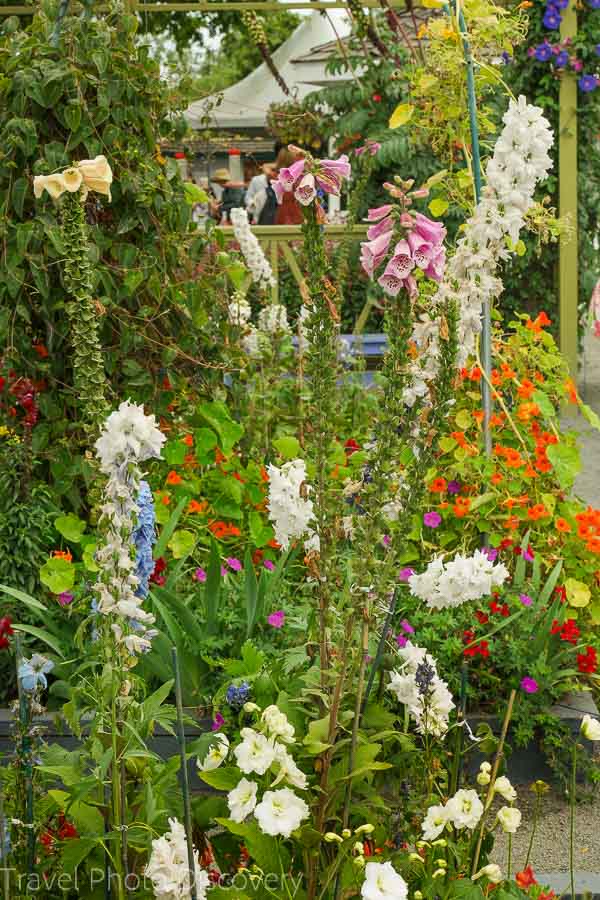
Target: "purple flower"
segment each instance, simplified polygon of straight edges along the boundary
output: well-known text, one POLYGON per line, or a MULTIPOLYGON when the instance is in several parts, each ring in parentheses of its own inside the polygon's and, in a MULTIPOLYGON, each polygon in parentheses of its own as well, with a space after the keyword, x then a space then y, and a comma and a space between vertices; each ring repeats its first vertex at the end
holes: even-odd
POLYGON ((487 557, 489 561, 493 563, 497 559, 498 555, 498 549, 491 547, 485 547, 481 550, 487 557))
POLYGON ((242 570, 242 563, 238 558, 230 557, 225 559, 228 565, 233 571, 238 572, 242 570))
POLYGON ((588 0, 588 2, 589 6, 593 9, 600 9, 600 0, 588 0))
POLYGON ((533 600, 529 595, 522 593, 519 596, 520 601, 524 606, 529 607, 533 604, 533 600))
POLYGON ((448 481, 447 490, 448 493, 454 495, 459 493, 461 489, 461 484, 457 480, 453 480, 449 482, 448 481))
POLYGON ((205 570, 201 568, 197 568, 194 574, 195 579, 201 583, 205 583, 207 578, 207 574, 205 570))
POLYGON ((430 511, 424 514, 423 519, 425 526, 432 528, 437 528, 441 524, 442 518, 438 512, 434 511, 430 511))
POLYGON ((559 28, 562 21, 562 17, 556 8, 549 6, 547 8, 543 18, 543 23, 546 28, 553 30, 555 30, 559 28))
POLYGON ((571 59, 571 67, 574 71, 579 72, 581 72, 583 68, 583 63, 581 60, 574 58, 576 59, 571 59))
POLYGON ((539 686, 537 682, 534 678, 529 676, 525 676, 521 681, 520 685, 523 691, 530 694, 538 692, 539 686))
POLYGON ((556 68, 562 68, 568 65, 569 59, 569 54, 566 50, 562 50, 557 54, 555 59, 554 64, 556 68))
POLYGON ((598 44, 595 46, 595 50, 596 54, 600 56, 600 44, 598 44))
POLYGON ((381 144, 372 140, 368 140, 364 145, 360 147, 355 149, 355 155, 358 156, 368 153, 369 155, 373 156, 377 153, 381 146, 381 144))
POLYGON ((215 732, 219 731, 224 724, 225 720, 221 713, 217 712, 211 726, 211 731, 215 732))
POLYGON ((300 159, 292 164, 290 167, 283 167, 280 171, 276 182, 284 192, 288 192, 292 191, 295 183, 302 175, 304 173, 305 163, 305 159, 300 159))
POLYGON ((379 267, 385 258, 392 238, 392 230, 385 231, 373 240, 361 243, 361 265, 366 274, 372 278, 375 269, 379 267))
POLYGON ((408 634, 414 634, 415 630, 406 619, 404 619, 400 622, 400 626, 403 631, 408 634))
POLYGON ((317 183, 322 190, 328 194, 339 195, 341 190, 342 183, 342 179, 349 179, 351 172, 351 166, 348 160, 348 156, 344 154, 337 160, 322 159, 316 171, 316 179, 317 183))
POLYGON ((398 578, 399 582, 408 582, 409 580, 415 573, 414 568, 406 567, 399 571, 398 578))
POLYGON ((275 565, 272 561, 267 559, 263 561, 263 567, 269 571, 273 571, 275 569, 275 565))
POLYGON ((282 628, 285 622, 285 614, 283 610, 279 610, 269 615, 267 620, 269 624, 273 627, 278 629, 282 628))
POLYGON ((228 571, 225 566, 221 565, 220 573, 222 577, 226 576, 228 573, 228 571))
POLYGON ((408 638, 404 635, 400 634, 396 636, 396 641, 399 648, 404 648, 408 642, 408 638))
POLYGON ((384 535, 382 539, 382 543, 384 547, 389 547, 391 543, 391 538, 388 534, 384 535))
POLYGON ((560 10, 563 10, 568 8, 570 0, 552 0, 551 4, 548 4, 560 10))
MULTIPOLYGON (((595 90, 598 85, 598 80, 595 75, 586 74, 581 77, 578 81, 579 88, 584 92, 591 92, 595 90)), ((600 2, 598 7, 600 9, 600 2)))
POLYGON ((534 53, 536 59, 541 62, 547 62, 552 58, 553 54, 552 47, 548 42, 544 42, 536 47, 534 53))
POLYGON ((530 546, 527 549, 523 551, 523 559, 528 562, 533 562, 534 558, 534 554, 530 546))
POLYGON ((63 607, 70 605, 74 599, 74 595, 67 591, 58 594, 58 600, 59 604, 63 607))

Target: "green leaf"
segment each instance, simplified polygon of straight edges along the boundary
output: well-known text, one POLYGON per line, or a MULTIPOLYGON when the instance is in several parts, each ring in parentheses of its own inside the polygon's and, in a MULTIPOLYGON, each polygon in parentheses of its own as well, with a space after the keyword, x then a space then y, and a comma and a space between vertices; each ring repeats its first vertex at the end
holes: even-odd
POLYGON ((245 576, 244 584, 245 588, 245 594, 247 626, 246 631, 247 638, 251 637, 256 621, 258 601, 258 584, 252 560, 252 557, 249 546, 246 550, 244 566, 245 576))
POLYGON ((70 542, 76 543, 80 542, 83 535, 86 529, 86 522, 76 516, 72 512, 67 515, 61 516, 54 520, 54 525, 57 531, 70 542))
POLYGON ((214 430, 204 427, 195 430, 194 436, 195 440, 195 446, 198 452, 204 455, 217 446, 218 440, 214 430))
POLYGON ((30 186, 27 179, 23 177, 19 177, 14 181, 12 188, 12 204, 19 218, 23 217, 25 198, 30 186))
POLYGON ((240 771, 235 767, 226 767, 222 766, 211 771, 202 772, 198 770, 198 777, 204 782, 217 790, 224 791, 231 791, 236 787, 242 777, 240 771))
POLYGON ((298 458, 301 453, 301 446, 297 438, 290 436, 284 436, 273 441, 273 445, 284 459, 289 460, 298 458))
POLYGON ((0 584, 0 592, 4 593, 20 601, 33 610, 40 611, 44 613, 47 613, 46 607, 39 601, 33 597, 12 587, 0 584))
POLYGON ((190 498, 186 496, 181 499, 161 532, 154 549, 154 558, 157 559, 164 555, 169 541, 174 532, 178 522, 190 498))
POLYGON ((172 552, 175 559, 182 559, 189 555, 193 550, 196 544, 196 536, 192 531, 181 529, 175 532, 169 541, 167 545, 172 552))
POLYGON ((231 833, 242 837, 252 860, 266 873, 279 873, 287 869, 289 855, 284 846, 274 838, 264 834, 256 823, 237 823, 230 819, 217 818, 216 821, 231 833))
POLYGON ((226 456, 230 453, 233 447, 240 439, 244 433, 244 427, 240 424, 232 420, 226 405, 219 400, 199 405, 197 412, 218 434, 222 451, 226 456))
POLYGON ((554 468, 557 477, 562 488, 568 491, 572 486, 575 478, 581 467, 580 456, 578 447, 561 442, 547 447, 547 455, 554 468))
POLYGON ((84 566, 88 571, 95 572, 99 571, 99 568, 94 558, 97 547, 97 545, 94 541, 86 544, 83 551, 82 560, 84 566))
POLYGON ((210 559, 207 574, 204 597, 205 599, 205 610, 207 626, 207 630, 209 634, 214 634, 218 628, 218 615, 220 604, 222 584, 220 551, 217 543, 212 537, 211 544, 210 559))
POLYGON ((415 108, 414 106, 408 103, 400 103, 395 109, 389 119, 389 129, 395 129, 408 123, 414 114, 415 108))
POLYGON ((45 630, 32 625, 27 624, 13 623, 12 627, 16 630, 29 634, 48 645, 62 658, 64 657, 61 647, 56 637, 50 634, 45 630))
POLYGON ((538 406, 545 419, 550 420, 556 419, 556 411, 551 401, 546 393, 540 390, 535 390, 532 396, 532 399, 538 406))
POLYGON ((184 463, 187 450, 186 445, 181 441, 168 441, 162 451, 164 458, 169 465, 180 465, 184 463))
POLYGON ((101 838, 75 838, 67 841, 61 849, 61 863, 64 870, 65 874, 72 874, 82 862, 99 843, 101 838))
POLYGON ((75 570, 73 565, 64 559, 51 557, 40 570, 40 579, 49 589, 53 594, 59 594, 68 591, 74 586, 75 580, 75 570))

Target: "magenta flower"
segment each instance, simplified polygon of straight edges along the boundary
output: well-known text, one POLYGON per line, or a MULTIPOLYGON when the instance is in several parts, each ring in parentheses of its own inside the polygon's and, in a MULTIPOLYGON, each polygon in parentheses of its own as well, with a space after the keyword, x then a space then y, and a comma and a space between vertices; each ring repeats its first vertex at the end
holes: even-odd
POLYGON ((522 593, 519 596, 520 601, 524 606, 529 607, 533 604, 533 600, 529 595, 522 593))
POLYGON ((404 619, 400 622, 400 626, 403 631, 408 634, 414 634, 415 630, 406 619, 404 619))
POLYGON ((230 557, 225 559, 228 565, 233 571, 238 572, 242 570, 242 563, 238 558, 230 557))
POLYGON ((228 571, 225 566, 221 565, 220 573, 222 577, 226 576, 228 573, 228 571))
POLYGON ((310 205, 316 196, 315 177, 308 172, 302 179, 294 191, 294 196, 302 205, 306 206, 310 205))
POLYGON ((481 550, 487 557, 489 561, 493 563, 497 559, 498 555, 498 549, 491 547, 485 547, 481 550))
POLYGON ((201 568, 197 568, 194 574, 195 579, 201 583, 205 583, 207 578, 207 574, 205 570, 201 568))
POLYGON ((449 482, 448 481, 447 490, 448 493, 454 495, 459 493, 461 489, 460 483, 456 480, 453 480, 449 482))
POLYGON ((536 680, 529 676, 525 676, 521 681, 520 685, 523 691, 530 694, 535 693, 539 690, 539 686, 536 680))
POLYGON ((404 648, 408 642, 408 638, 404 635, 399 633, 396 637, 396 641, 399 648, 404 648))
POLYGON ((219 731, 224 724, 225 720, 221 713, 217 712, 213 721, 211 725, 211 731, 215 732, 219 731))
POLYGON ((67 591, 58 594, 58 600, 59 604, 63 607, 70 605, 74 599, 74 595, 67 591))
POLYGON ((398 580, 401 582, 408 582, 409 580, 415 573, 414 569, 408 567, 404 567, 406 568, 401 569, 398 575, 398 580))
POLYGON ((441 245, 446 237, 446 229, 440 222, 436 222, 418 212, 415 215, 415 229, 417 233, 429 243, 435 245, 441 245))
POLYGON ((377 222, 386 217, 390 214, 393 209, 393 204, 386 204, 376 208, 369 209, 367 217, 367 221, 372 222, 377 222))
POLYGON ((295 162, 289 167, 285 167, 280 170, 278 175, 277 182, 279 184, 283 191, 288 192, 292 191, 297 180, 301 177, 304 172, 305 166, 305 159, 300 159, 295 162))
POLYGON ((347 155, 343 154, 338 160, 321 160, 315 174, 317 183, 321 189, 327 193, 335 195, 339 195, 341 188, 343 179, 349 179, 351 172, 351 167, 347 155))
POLYGON ((382 539, 382 543, 384 547, 388 547, 391 543, 391 537, 388 535, 384 535, 382 539))
POLYGON ((533 562, 534 558, 534 553, 531 547, 528 547, 523 553, 523 559, 528 562, 533 562))
POLYGON ((423 521, 426 526, 432 528, 437 528, 441 524, 442 518, 440 514, 436 511, 430 511, 425 513, 423 517, 423 521))
POLYGON ((279 610, 270 614, 267 619, 268 623, 273 627, 278 629, 282 628, 285 622, 285 614, 283 610, 279 610))
POLYGON ((263 561, 263 567, 269 571, 273 571, 275 569, 275 565, 272 561, 267 559, 263 561))
POLYGON ((375 271, 385 259, 392 237, 392 231, 382 232, 378 237, 371 241, 361 243, 361 263, 362 267, 368 276, 372 277, 375 271))
POLYGON ((367 237, 368 241, 373 241, 382 234, 393 231, 393 222, 392 218, 388 216, 383 218, 369 227, 367 231, 367 237))

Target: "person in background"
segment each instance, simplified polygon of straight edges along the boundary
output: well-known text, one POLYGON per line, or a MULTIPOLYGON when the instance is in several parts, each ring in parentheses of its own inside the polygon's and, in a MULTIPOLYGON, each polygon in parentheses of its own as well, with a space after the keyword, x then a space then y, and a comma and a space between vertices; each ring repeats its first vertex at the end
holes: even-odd
POLYGON ((199 201, 194 203, 192 209, 192 219, 199 228, 205 227, 206 223, 209 218, 219 218, 219 211, 220 205, 214 196, 209 184, 208 178, 202 177, 196 180, 197 186, 207 194, 207 202, 199 201))
POLYGON ((244 181, 232 181, 229 169, 223 168, 216 170, 212 177, 214 183, 222 188, 220 211, 221 214, 220 223, 222 225, 230 224, 230 213, 233 208, 244 207, 245 189, 244 181))
MULTIPOLYGON (((294 225, 301 224, 303 220, 301 208, 293 193, 289 192, 284 192, 281 204, 278 207, 275 219, 275 225, 294 225)), ((293 153, 284 147, 280 149, 275 162, 275 166, 277 173, 283 168, 288 167, 298 159, 293 153)))
POLYGON ((270 183, 272 179, 276 177, 276 170, 274 162, 261 165, 261 172, 253 177, 250 181, 246 195, 246 208, 253 224, 264 225, 274 225, 278 206, 275 193, 270 183))

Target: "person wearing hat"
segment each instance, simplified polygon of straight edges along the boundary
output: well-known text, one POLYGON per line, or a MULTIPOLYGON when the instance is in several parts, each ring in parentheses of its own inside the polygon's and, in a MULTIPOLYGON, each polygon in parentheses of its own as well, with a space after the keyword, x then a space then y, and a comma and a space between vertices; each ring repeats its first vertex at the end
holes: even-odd
POLYGON ((219 168, 214 173, 211 180, 217 185, 222 188, 220 212, 221 212, 221 225, 230 224, 230 213, 233 208, 244 207, 245 191, 245 186, 243 181, 232 181, 230 171, 226 168, 219 168))

